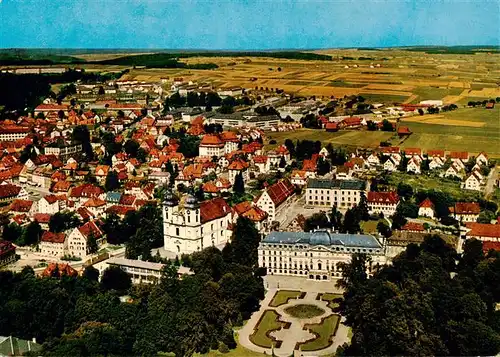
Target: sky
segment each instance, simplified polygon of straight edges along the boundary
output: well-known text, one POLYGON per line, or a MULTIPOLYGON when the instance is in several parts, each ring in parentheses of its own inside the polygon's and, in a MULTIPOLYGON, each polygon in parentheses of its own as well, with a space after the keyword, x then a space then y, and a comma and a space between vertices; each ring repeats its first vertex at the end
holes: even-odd
POLYGON ((0 48, 101 48, 247 50, 266 49, 302 49, 348 47, 386 47, 424 45, 500 45, 500 0, 356 0, 262 0, 256 1, 246 0, 68 0, 0 0, 0 48))

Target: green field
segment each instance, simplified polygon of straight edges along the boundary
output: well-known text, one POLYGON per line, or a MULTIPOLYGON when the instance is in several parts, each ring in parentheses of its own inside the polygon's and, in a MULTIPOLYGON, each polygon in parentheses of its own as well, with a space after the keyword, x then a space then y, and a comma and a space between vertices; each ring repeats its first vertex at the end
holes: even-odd
POLYGON ((317 129, 303 129, 287 132, 271 132, 267 133, 266 143, 273 139, 278 143, 274 145, 267 145, 268 150, 283 143, 286 139, 297 140, 319 140, 325 145, 329 143, 352 148, 358 147, 377 148, 382 141, 390 141, 393 146, 399 146, 403 148, 413 148, 417 147, 425 150, 441 149, 451 151, 467 151, 473 154, 477 154, 485 150, 490 157, 500 157, 500 105, 491 111, 483 108, 464 108, 449 112, 442 113, 439 120, 450 120, 449 125, 437 124, 426 122, 427 116, 410 118, 401 120, 401 125, 408 126, 413 133, 408 139, 401 140, 391 132, 356 130, 343 130, 336 132, 329 132, 317 129), (484 123, 484 126, 465 126, 468 122, 484 123), (421 122, 411 120, 423 120, 421 122))
POLYGON ((412 93, 416 94, 418 97, 411 102, 413 103, 417 103, 424 100, 439 100, 443 98, 448 95, 459 95, 463 89, 459 88, 454 88, 432 87, 417 87, 412 90, 412 93))
POLYGON ((366 93, 362 92, 359 95, 365 98, 366 103, 384 103, 388 104, 395 103, 401 103, 408 99, 408 96, 391 94, 366 93))
POLYGON ((331 338, 335 333, 338 325, 340 321, 340 315, 331 315, 326 318, 319 324, 314 324, 306 325, 305 328, 309 330, 318 334, 319 336, 315 339, 309 342, 301 343, 301 351, 314 351, 318 350, 323 349, 331 345, 331 338))
MULTIPOLYGON (((380 142, 388 140, 393 134, 391 133, 379 131, 374 132, 358 131, 351 131, 327 132, 325 130, 309 129, 299 129, 299 130, 287 132, 275 132, 267 133, 267 142, 273 139, 277 141, 277 145, 281 144, 288 138, 294 141, 299 140, 319 140, 325 145, 329 143, 345 146, 356 147, 370 147, 374 148, 379 146, 380 142)), ((272 144, 269 148, 277 146, 272 144)))
POLYGON ((300 291, 285 290, 281 290, 276 292, 272 300, 269 305, 271 307, 277 307, 287 303, 290 299, 297 299, 301 295, 300 291))
MULTIPOLYGON (((442 113, 444 120, 451 120, 450 124, 455 123, 452 121, 475 122, 480 122, 485 124, 481 127, 477 127, 457 125, 448 125, 432 124, 424 122, 401 121, 402 125, 408 126, 413 134, 399 146, 406 147, 418 147, 424 150, 435 149, 442 149, 452 151, 468 151, 475 154, 485 151, 492 157, 500 157, 500 109, 496 108, 492 110, 488 110, 483 108, 465 108, 450 112, 442 113)), ((393 145, 398 145, 398 143, 393 143, 393 145)))
POLYGON ((268 335, 268 333, 277 330, 279 330, 284 324, 278 320, 279 316, 280 315, 273 310, 266 310, 263 315, 258 324, 253 334, 249 337, 251 342, 258 346, 266 348, 272 348, 275 343, 268 335))
POLYGON ((361 88, 367 86, 367 83, 355 83, 347 82, 340 80, 336 80, 331 82, 326 86, 338 87, 357 88, 361 88))

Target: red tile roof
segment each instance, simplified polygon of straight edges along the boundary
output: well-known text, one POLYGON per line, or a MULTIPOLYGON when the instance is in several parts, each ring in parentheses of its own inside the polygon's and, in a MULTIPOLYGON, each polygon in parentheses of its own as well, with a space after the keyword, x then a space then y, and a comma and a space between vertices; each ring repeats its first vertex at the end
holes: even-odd
POLYGON ((228 169, 231 170, 237 170, 239 171, 244 170, 248 168, 249 164, 241 159, 238 158, 229 164, 228 169))
POLYGON ((104 193, 104 190, 101 188, 92 184, 88 183, 89 184, 83 184, 77 187, 74 187, 71 191, 70 197, 95 197, 100 195, 104 193))
POLYGON ((254 206, 250 208, 250 209, 243 213, 243 217, 249 218, 251 221, 256 222, 260 222, 267 218, 268 214, 257 206, 254 206))
POLYGON ((3 199, 15 197, 20 193, 22 187, 11 184, 3 184, 1 185, 0 186, 0 199, 3 199))
POLYGON ((431 157, 439 157, 444 158, 445 156, 445 151, 443 150, 428 150, 427 153, 428 156, 431 157))
POLYGON ((91 198, 87 200, 84 204, 84 207, 101 207, 105 205, 106 203, 105 201, 96 197, 91 197, 91 198))
POLYGON ((389 146, 391 147, 381 147, 380 150, 383 153, 391 154, 396 153, 400 153, 400 149, 399 147, 395 147, 389 146))
POLYGON ((434 208, 434 205, 432 201, 428 198, 425 199, 425 200, 420 203, 419 207, 426 208, 434 208))
POLYGON ((92 234, 97 239, 101 237, 102 237, 103 233, 97 226, 94 221, 91 221, 86 223, 77 229, 82 233, 82 235, 86 238, 87 238, 92 234))
POLYGON ((229 131, 225 131, 220 134, 220 138, 225 142, 238 142, 240 141, 237 136, 236 133, 229 131))
POLYGON ((58 111, 61 110, 66 111, 69 109, 69 105, 50 104, 39 104, 35 109, 35 111, 50 110, 54 111, 58 111))
POLYGON ((500 251, 500 242, 488 241, 483 241, 483 251, 484 253, 488 253, 491 250, 500 251))
POLYGON ((468 160, 469 156, 469 153, 467 152, 450 152, 449 157, 453 159, 468 160))
POLYGON ((130 211, 135 211, 135 208, 133 207, 128 206, 114 205, 105 210, 107 214, 109 214, 113 213, 120 216, 124 216, 130 211))
POLYGON ((282 203, 289 197, 294 194, 295 187, 291 183, 288 179, 283 179, 274 184, 269 187, 266 191, 275 205, 278 206, 282 203))
POLYGON ((215 184, 212 181, 208 181, 202 185, 203 191, 207 193, 218 193, 219 191, 219 190, 215 184))
POLYGON ((475 202, 457 202, 454 207, 450 207, 450 211, 451 213, 460 214, 479 214, 481 210, 480 207, 479 203, 475 202))
POLYGON ((78 208, 76 212, 83 220, 87 220, 94 217, 93 213, 88 210, 88 208, 82 206, 78 208))
POLYGON ((406 155, 420 155, 422 154, 422 150, 419 148, 405 148, 404 151, 406 155))
POLYGON ((50 220, 51 215, 50 214, 36 213, 35 215, 34 213, 33 219, 37 221, 39 223, 43 223, 48 224, 50 220))
POLYGON ((248 201, 244 201, 240 203, 239 203, 234 206, 233 207, 234 211, 239 215, 241 215, 246 212, 252 208, 252 203, 248 201))
POLYGON ((470 223, 472 224, 467 225, 467 226, 472 229, 465 235, 472 237, 483 237, 496 238, 500 238, 500 225, 496 224, 495 224, 470 223))
POLYGON ((213 146, 222 147, 225 145, 224 144, 218 135, 210 134, 208 134, 203 137, 200 143, 200 146, 213 146))
POLYGON ((216 198, 208 201, 204 201, 200 203, 200 207, 201 223, 205 223, 210 221, 224 217, 231 213, 231 208, 224 199, 220 198, 216 198))
POLYGON ((24 200, 16 199, 11 203, 10 207, 10 211, 19 212, 29 212, 33 205, 33 201, 29 200, 24 200))
POLYGON ((408 127, 404 126, 400 126, 398 130, 398 134, 401 135, 408 135, 412 133, 408 127))
POLYGON ((132 206, 136 198, 134 195, 130 194, 123 194, 120 199, 120 200, 119 204, 122 205, 128 206, 132 206))
POLYGON ((367 202, 384 203, 397 204, 399 201, 399 197, 397 193, 395 192, 376 192, 370 191, 371 192, 368 192, 367 202))
POLYGON ((401 229, 401 230, 406 231, 414 231, 421 232, 425 231, 425 229, 422 223, 412 222, 407 222, 401 229))
POLYGON ((47 231, 42 235, 41 241, 43 242, 58 243, 64 243, 66 238, 66 237, 65 233, 55 233, 47 231))
POLYGON ((59 276, 70 276, 74 277, 78 276, 78 272, 68 264, 56 263, 49 263, 45 270, 43 271, 42 276, 45 277, 49 277, 53 276, 53 275, 56 270, 59 272, 59 276))
POLYGON ((336 130, 340 129, 338 127, 338 123, 334 122, 329 122, 327 123, 326 124, 325 129, 328 130, 336 130))
POLYGON ((357 126, 361 125, 361 118, 357 117, 350 117, 343 119, 342 123, 346 126, 357 126))

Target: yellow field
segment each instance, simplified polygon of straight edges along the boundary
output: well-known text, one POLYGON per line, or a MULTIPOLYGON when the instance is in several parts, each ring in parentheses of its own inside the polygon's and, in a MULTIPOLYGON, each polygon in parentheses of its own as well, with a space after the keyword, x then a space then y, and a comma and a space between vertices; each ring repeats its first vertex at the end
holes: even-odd
POLYGON ((485 126, 484 122, 453 119, 448 119, 443 115, 436 115, 416 116, 405 118, 405 122, 417 122, 421 123, 441 125, 454 126, 458 126, 473 127, 477 128, 485 126))
MULTIPOLYGON (((386 96, 388 101, 397 96, 405 97, 402 101, 409 103, 417 103, 422 100, 422 92, 426 99, 442 100, 446 103, 457 103, 467 97, 494 98, 500 96, 500 88, 495 84, 500 82, 500 71, 498 67, 500 55, 479 54, 475 55, 437 55, 397 50, 368 51, 364 50, 333 50, 314 51, 333 56, 333 61, 314 61, 268 58, 242 57, 203 57, 181 58, 181 61, 189 64, 214 63, 220 67, 212 70, 168 69, 131 69, 124 79, 137 79, 143 81, 156 82, 163 78, 183 77, 187 81, 211 83, 215 86, 239 86, 249 89, 260 88, 281 89, 290 94, 323 97, 366 94, 367 93, 379 98, 386 96), (358 60, 361 56, 371 60, 358 60), (458 89, 463 89, 463 93, 457 93, 458 89), (354 59, 342 59, 350 56, 354 59)), ((112 70, 122 70, 127 66, 107 66, 86 64, 81 66, 89 70, 103 69, 112 70)), ((102 59, 115 58, 116 54, 78 55, 86 59, 102 59)))

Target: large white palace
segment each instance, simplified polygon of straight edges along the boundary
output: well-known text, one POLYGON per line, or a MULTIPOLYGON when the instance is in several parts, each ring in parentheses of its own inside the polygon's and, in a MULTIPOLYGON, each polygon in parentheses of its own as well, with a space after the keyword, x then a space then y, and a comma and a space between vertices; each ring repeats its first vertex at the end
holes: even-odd
POLYGON ((367 253, 371 258, 371 266, 368 271, 378 264, 382 265, 386 263, 385 251, 382 245, 373 235, 359 234, 343 234, 326 231, 316 231, 314 232, 270 232, 261 242, 258 249, 258 256, 259 266, 267 269, 267 274, 278 275, 301 276, 308 279, 321 280, 328 280, 341 276, 341 268, 339 263, 349 263, 353 253, 367 253))
POLYGON ((187 195, 184 201, 180 202, 178 198, 169 191, 165 196, 162 206, 163 218, 164 246, 165 250, 177 253, 190 253, 201 250, 207 247, 225 244, 231 238, 231 232, 228 228, 232 220, 232 210, 223 198, 217 198, 199 203, 195 197, 187 195))
POLYGON ((331 208, 332 206, 336 206, 341 209, 351 208, 359 204, 362 193, 366 193, 366 182, 361 180, 349 180, 327 179, 310 179, 307 185, 305 197, 306 202, 306 206, 331 208))

